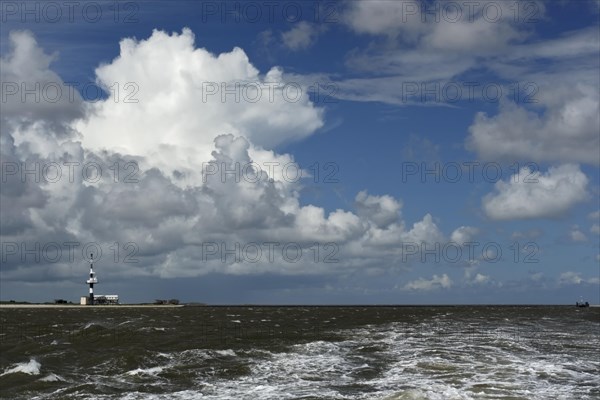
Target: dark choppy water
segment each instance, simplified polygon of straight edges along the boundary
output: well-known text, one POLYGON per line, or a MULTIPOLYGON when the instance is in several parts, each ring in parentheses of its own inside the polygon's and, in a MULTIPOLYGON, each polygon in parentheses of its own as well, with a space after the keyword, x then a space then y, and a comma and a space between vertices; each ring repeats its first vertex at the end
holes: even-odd
POLYGON ((384 399, 600 399, 600 308, 578 309, 570 307, 242 307, 1 309, 0 388, 2 399, 384 399))

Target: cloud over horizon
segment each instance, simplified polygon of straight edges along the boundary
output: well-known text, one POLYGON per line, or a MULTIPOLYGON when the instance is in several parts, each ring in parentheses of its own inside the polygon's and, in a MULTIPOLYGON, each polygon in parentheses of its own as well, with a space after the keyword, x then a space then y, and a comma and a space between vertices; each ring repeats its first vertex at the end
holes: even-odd
MULTIPOLYGON (((140 263, 107 266, 111 273, 120 276, 192 277, 215 272, 229 274, 329 274, 341 270, 354 270, 375 264, 398 268, 403 242, 431 242, 447 240, 429 213, 410 227, 401 218, 402 201, 387 195, 378 196, 362 191, 356 195, 354 211, 338 209, 329 213, 314 204, 301 205, 298 194, 303 182, 284 180, 283 165, 293 162, 293 156, 275 152, 276 144, 308 136, 323 125, 323 114, 307 97, 297 102, 265 101, 248 104, 217 100, 202 102, 202 82, 283 82, 277 66, 262 77, 240 48, 217 56, 194 46, 194 36, 188 28, 178 35, 155 30, 147 40, 122 39, 120 56, 96 69, 98 84, 107 89, 114 83, 135 82, 139 87, 138 103, 117 102, 112 96, 92 103, 80 99, 67 105, 54 104, 49 114, 58 121, 39 130, 36 123, 46 121, 46 111, 13 98, 14 113, 3 114, 3 160, 40 168, 56 163, 65 174, 55 182, 28 179, 24 183, 20 173, 10 174, 2 194, 2 218, 3 232, 4 241, 34 243, 61 242, 135 243, 140 263), (280 248, 289 242, 304 251, 302 258, 291 262, 280 248), (102 174, 91 179, 87 170, 80 174, 79 167, 99 165, 102 174), (74 165, 73 179, 67 179, 65 162, 74 165), (247 262, 257 257, 257 252, 271 251, 271 261, 265 253, 257 262, 247 262), (240 247, 241 260, 234 254, 222 252, 222 245, 226 251, 240 247), (265 243, 282 243, 275 251, 265 247, 265 243), (325 262, 325 256, 334 254, 336 262, 325 262), (318 260, 313 253, 315 243, 320 254, 318 260), (29 121, 19 120, 18 115, 29 115, 29 121), (275 165, 271 170, 260 167, 275 165)), ((31 33, 21 32, 12 35, 13 51, 3 58, 2 79, 20 82, 45 76, 64 84, 50 69, 50 60, 37 45, 31 33), (35 75, 21 75, 19 58, 24 55, 39 64, 35 75)), ((38 273, 31 258, 13 259, 3 267, 3 278, 16 281, 34 279, 38 273)), ((51 279, 69 279, 70 263, 63 261, 43 266, 51 279)))

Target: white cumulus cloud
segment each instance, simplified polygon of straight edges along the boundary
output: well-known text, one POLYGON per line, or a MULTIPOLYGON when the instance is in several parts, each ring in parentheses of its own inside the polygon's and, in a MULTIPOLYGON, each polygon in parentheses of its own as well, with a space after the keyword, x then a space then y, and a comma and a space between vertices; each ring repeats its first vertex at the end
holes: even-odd
POLYGON ((461 245, 466 242, 472 241, 474 237, 479 231, 477 228, 468 226, 461 226, 452 232, 451 237, 451 241, 461 245))
POLYGON ((553 217, 563 214, 576 204, 587 199, 587 189, 588 179, 578 166, 570 164, 566 164, 558 167, 551 167, 546 174, 526 168, 520 169, 518 173, 512 176, 506 181, 498 181, 495 185, 495 191, 483 197, 483 208, 487 216, 495 220, 502 220, 553 217))
POLYGON ((570 239, 574 242, 583 242, 587 241, 587 238, 585 234, 576 226, 574 226, 569 233, 570 239))
POLYGON ((287 86, 281 68, 273 67, 263 75, 252 64, 243 50, 236 47, 230 52, 216 55, 195 46, 195 36, 188 28, 180 34, 155 30, 149 38, 141 40, 123 39, 120 44, 120 55, 111 62, 96 69, 98 84, 107 88, 117 84, 129 94, 135 93, 132 97, 138 102, 115 101, 110 99, 89 105, 88 115, 74 125, 77 130, 85 133, 82 143, 86 148, 96 151, 108 150, 143 157, 164 171, 186 173, 187 183, 197 184, 203 162, 210 161, 214 138, 223 133, 246 137, 257 148, 271 148, 278 144, 305 138, 323 126, 323 110, 314 106, 305 90, 294 83, 287 86))

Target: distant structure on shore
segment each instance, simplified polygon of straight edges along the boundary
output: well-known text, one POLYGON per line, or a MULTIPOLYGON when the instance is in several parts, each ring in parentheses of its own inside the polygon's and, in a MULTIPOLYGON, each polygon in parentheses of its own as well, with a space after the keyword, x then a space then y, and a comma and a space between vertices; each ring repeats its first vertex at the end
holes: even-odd
POLYGON ((582 300, 576 302, 576 307, 584 308, 586 307, 590 307, 590 306, 589 302, 585 302, 582 300))
POLYGON ((170 300, 162 299, 156 299, 154 303, 154 305, 177 305, 179 304, 179 300, 177 299, 168 299, 170 300))
POLYGON ((98 283, 95 273, 93 269, 93 254, 90 254, 90 270, 89 277, 86 281, 87 284, 89 284, 89 296, 82 296, 80 299, 80 304, 83 305, 106 304, 119 304, 119 299, 118 295, 94 295, 93 288, 94 288, 94 284, 98 283))

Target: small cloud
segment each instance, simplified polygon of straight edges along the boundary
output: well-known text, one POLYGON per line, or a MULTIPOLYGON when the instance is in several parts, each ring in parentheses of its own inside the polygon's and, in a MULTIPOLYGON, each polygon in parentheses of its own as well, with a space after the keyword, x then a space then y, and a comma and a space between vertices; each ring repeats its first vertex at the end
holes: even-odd
POLYGON ((447 289, 453 286, 453 281, 449 278, 447 274, 443 274, 442 276, 434 275, 431 280, 427 280, 423 278, 420 278, 414 281, 407 283, 404 287, 405 290, 415 290, 428 291, 441 288, 447 289))
POLYGON ((596 234, 600 234, 600 224, 596 223, 591 226, 593 227, 590 227, 590 232, 596 234))
POLYGON ((273 43, 275 39, 274 39, 272 30, 271 29, 260 32, 258 35, 258 39, 261 43, 265 45, 269 45, 273 43))
POLYGON ((316 41, 318 36, 324 29, 314 24, 311 24, 305 21, 301 21, 288 31, 281 34, 281 36, 284 46, 293 51, 304 50, 312 46, 316 41))
POLYGON ((485 275, 480 273, 477 273, 473 276, 474 271, 475 273, 476 267, 468 267, 466 268, 465 269, 465 283, 468 285, 482 285, 487 283, 491 281, 491 279, 489 275, 485 275))
POLYGON ((587 238, 584 233, 579 230, 578 226, 574 226, 569 234, 571 241, 576 242, 583 242, 587 241, 587 238))
POLYGON ((529 278, 531 278, 529 279, 535 282, 538 282, 542 280, 543 276, 544 276, 542 272, 534 272, 536 273, 531 273, 529 278))
POLYGON ((588 218, 592 220, 600 220, 600 210, 598 210, 593 212, 592 212, 588 214, 588 218))
POLYGON ((467 242, 472 242, 473 238, 479 231, 477 228, 468 226, 461 226, 452 232, 451 237, 451 241, 461 245, 467 242))
POLYGON ((478 273, 477 274, 473 282, 477 284, 482 284, 487 283, 490 279, 491 278, 487 275, 485 275, 478 273))
POLYGON ((440 150, 440 145, 433 142, 427 138, 424 138, 414 134, 411 134, 407 143, 402 151, 402 156, 404 161, 423 162, 423 161, 430 162, 438 162, 440 158, 439 154, 440 150))
POLYGON ((581 278, 579 273, 571 271, 570 271, 562 273, 559 277, 559 283, 562 285, 568 285, 579 284, 583 282, 583 279, 581 278))

